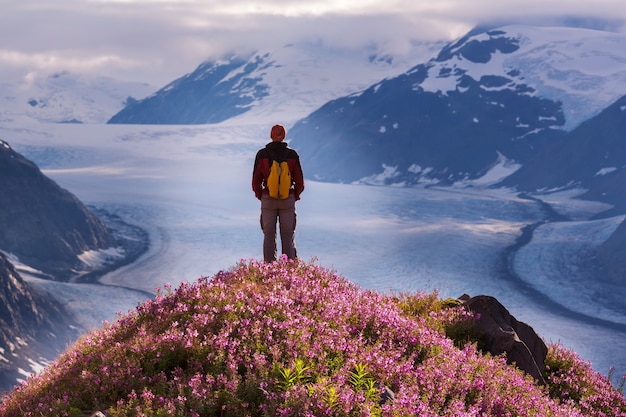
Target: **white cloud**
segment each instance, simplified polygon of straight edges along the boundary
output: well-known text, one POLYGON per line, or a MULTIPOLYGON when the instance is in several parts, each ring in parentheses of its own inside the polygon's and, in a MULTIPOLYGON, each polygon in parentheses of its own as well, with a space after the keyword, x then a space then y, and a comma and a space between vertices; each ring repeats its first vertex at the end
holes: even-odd
POLYGON ((509 19, 537 19, 542 16, 543 21, 566 14, 578 18, 578 23, 599 26, 608 18, 611 30, 625 31, 626 10, 621 0, 513 0, 505 2, 497 0, 313 0, 305 2, 286 0, 50 0, 44 1, 0 0, 0 82, 13 81, 14 77, 32 73, 49 73, 64 70, 110 76, 122 79, 146 82, 160 86, 194 69, 200 62, 231 50, 246 50, 270 48, 287 43, 309 41, 325 43, 339 47, 360 47, 374 43, 399 51, 415 40, 453 40, 481 22, 509 19))

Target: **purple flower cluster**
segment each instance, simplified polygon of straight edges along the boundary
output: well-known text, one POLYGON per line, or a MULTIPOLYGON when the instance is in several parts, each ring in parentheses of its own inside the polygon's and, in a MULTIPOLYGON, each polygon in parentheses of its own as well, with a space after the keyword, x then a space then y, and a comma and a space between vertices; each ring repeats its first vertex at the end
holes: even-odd
POLYGON ((549 349, 544 375, 548 383, 550 393, 552 397, 560 399, 563 403, 573 405, 582 410, 584 415, 611 416, 626 416, 626 406, 624 406, 624 396, 622 391, 626 380, 626 374, 619 385, 620 389, 610 389, 610 380, 598 373, 591 371, 591 364, 582 360, 573 352, 558 344, 552 344, 549 349))
POLYGON ((311 262, 282 260, 271 264, 243 260, 234 268, 180 287, 160 289, 156 298, 146 302, 114 322, 83 337, 42 372, 7 394, 0 405, 1 416, 81 416, 99 410, 110 416, 534 416, 626 416, 626 400, 610 383, 566 350, 552 347, 553 364, 561 364, 546 371, 550 385, 541 388, 501 358, 482 354, 469 342, 458 348, 445 332, 452 325, 469 319, 462 307, 447 307, 433 295, 418 294, 394 296, 363 290, 344 278, 311 262))

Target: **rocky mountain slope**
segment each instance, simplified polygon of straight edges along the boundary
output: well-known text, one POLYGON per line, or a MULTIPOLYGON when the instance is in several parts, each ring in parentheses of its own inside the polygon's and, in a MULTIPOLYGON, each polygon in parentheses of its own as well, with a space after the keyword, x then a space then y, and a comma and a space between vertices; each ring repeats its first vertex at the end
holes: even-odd
POLYGON ((16 152, 5 141, 0 141, 0 243, 0 391, 8 390, 20 379, 25 379, 28 374, 39 369, 44 364, 51 361, 77 337, 79 330, 75 321, 58 301, 35 291, 21 278, 14 265, 18 262, 33 274, 47 279, 64 280, 85 272, 92 272, 92 265, 84 265, 78 256, 85 252, 108 248, 116 245, 116 240, 101 220, 84 206, 76 197, 44 175, 35 164, 16 152))
POLYGON ((61 279, 71 276, 74 270, 81 270, 78 255, 88 250, 105 249, 114 245, 114 239, 102 221, 82 204, 76 197, 44 175, 35 164, 16 152, 5 141, 0 141, 0 215, 0 249, 18 257, 21 262, 61 279))
POLYGON ((611 211, 621 213, 626 212, 626 196, 624 192, 624 184, 626 180, 626 111, 626 97, 624 95, 597 115, 584 122, 559 140, 545 147, 531 160, 501 183, 507 186, 515 186, 524 191, 549 190, 574 186, 589 190, 581 197, 596 201, 603 201, 616 207, 611 211))
POLYGON ((73 320, 68 314, 63 307, 53 300, 45 298, 35 292, 25 283, 5 256, 0 252, 0 392, 9 391, 19 379, 25 380, 29 373, 39 370, 40 364, 50 362, 67 347, 68 343, 77 337, 76 330, 72 330, 73 320))
POLYGON ((599 113, 626 92, 620 90, 626 83, 626 35, 582 29, 506 26, 500 28, 473 32, 443 48, 436 57, 394 78, 384 80, 362 91, 331 101, 296 124, 290 131, 293 146, 299 150, 310 175, 321 180, 351 182, 356 181, 406 185, 424 183, 448 184, 478 180, 496 166, 509 165, 508 174, 528 163, 545 147, 561 141, 565 133, 599 113))
POLYGON ((370 50, 336 50, 328 46, 304 43, 287 45, 277 50, 234 54, 215 60, 207 60, 190 73, 173 81, 145 99, 130 103, 110 119, 108 123, 153 124, 196 124, 217 123, 245 114, 246 121, 257 120, 267 124, 268 119, 280 118, 283 123, 304 117, 324 102, 366 87, 379 80, 399 73, 411 67, 417 61, 429 58, 441 45, 437 43, 425 43, 415 44, 412 50, 402 54, 391 54, 374 47, 370 50))
POLYGON ((605 109, 626 92, 621 90, 626 83, 626 35, 578 28, 511 25, 490 29, 478 28, 448 45, 423 45, 420 53, 407 54, 401 59, 383 54, 337 53, 317 46, 288 45, 278 51, 231 56, 221 60, 204 62, 193 72, 172 82, 151 96, 131 103, 111 118, 110 123, 216 123, 245 115, 246 120, 266 121, 279 115, 287 120, 300 120, 290 130, 291 145, 299 150, 308 175, 319 180, 403 185, 475 182, 497 168, 503 172, 499 178, 489 178, 496 182, 530 162, 546 148, 560 146, 566 134, 605 109), (424 63, 414 64, 421 55, 424 63), (412 68, 406 64, 414 58, 412 68))

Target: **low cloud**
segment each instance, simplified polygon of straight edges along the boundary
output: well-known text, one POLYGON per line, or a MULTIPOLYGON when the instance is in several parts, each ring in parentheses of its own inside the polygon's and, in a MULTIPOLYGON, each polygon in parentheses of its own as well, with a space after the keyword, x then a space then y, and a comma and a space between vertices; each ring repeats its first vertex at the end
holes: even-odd
POLYGON ((340 48, 358 48, 375 44, 393 51, 403 51, 414 41, 454 40, 478 24, 486 22, 514 22, 548 24, 569 24, 616 31, 626 32, 626 11, 621 0, 515 0, 504 2, 496 0, 384 0, 313 0, 306 2, 294 2, 290 0, 131 0, 48 0, 44 2, 26 2, 22 0, 0 0, 3 11, 0 17, 0 82, 9 82, 16 74, 49 73, 63 70, 109 76, 126 80, 146 82, 159 86, 193 70, 202 61, 232 51, 270 50, 288 43, 317 42, 340 48))

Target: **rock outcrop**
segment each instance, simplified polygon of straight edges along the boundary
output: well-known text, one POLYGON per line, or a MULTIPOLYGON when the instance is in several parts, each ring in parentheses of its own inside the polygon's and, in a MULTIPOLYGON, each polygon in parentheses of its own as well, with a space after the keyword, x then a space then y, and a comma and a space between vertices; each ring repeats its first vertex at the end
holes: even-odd
POLYGON ((466 294, 459 298, 468 309, 476 314, 475 326, 484 343, 484 350, 494 355, 506 355, 507 363, 514 365, 537 380, 541 384, 545 384, 545 380, 542 374, 548 349, 545 343, 528 324, 516 320, 502 304, 494 297, 482 295, 471 297, 466 294))
POLYGON ((44 175, 36 165, 15 151, 5 142, 0 140, 0 391, 10 390, 17 382, 55 358, 78 334, 75 322, 71 316, 58 301, 37 293, 21 278, 14 266, 3 253, 12 253, 22 262, 59 280, 70 278, 81 265, 78 255, 88 250, 104 249, 116 245, 115 240, 102 221, 69 192, 44 175))
POLYGON ((0 250, 14 254, 24 263, 62 279, 78 262, 77 255, 85 251, 108 248, 114 245, 114 239, 101 220, 91 212, 72 194, 44 175, 35 164, 16 152, 5 142, 0 140, 0 250))
POLYGON ((17 384, 18 379, 26 379, 26 374, 35 371, 35 368, 52 360, 67 347, 68 341, 78 337, 71 317, 61 305, 50 299, 45 298, 33 291, 29 285, 25 283, 5 256, 0 253, 0 392, 7 391, 17 384))

